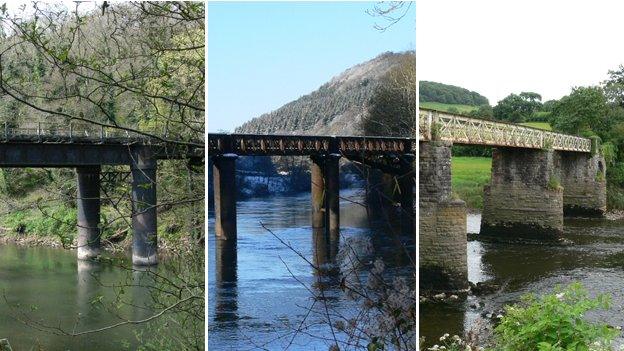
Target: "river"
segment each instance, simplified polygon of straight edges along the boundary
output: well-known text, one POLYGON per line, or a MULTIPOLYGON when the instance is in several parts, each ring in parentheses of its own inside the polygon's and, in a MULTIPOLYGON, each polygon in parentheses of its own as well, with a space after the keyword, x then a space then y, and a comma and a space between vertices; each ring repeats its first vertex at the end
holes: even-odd
MULTIPOLYGON (((124 325, 107 331, 79 336, 69 336, 52 329, 46 331, 38 330, 37 324, 49 327, 58 327, 68 332, 79 332, 108 326, 126 319, 141 319, 151 316, 154 312, 150 291, 144 287, 153 277, 144 271, 123 268, 127 260, 117 257, 114 262, 106 263, 77 262, 75 251, 46 247, 29 247, 7 244, 0 247, 0 338, 7 338, 14 350, 30 350, 34 349, 51 350, 135 350, 140 343, 136 336, 143 331, 141 342, 149 341, 151 337, 145 325, 137 326, 124 325), (125 285, 123 293, 110 285, 125 285)), ((162 264, 155 268, 161 274, 167 275, 166 265, 162 264)))
MULTIPOLYGON (((469 296, 466 300, 455 303, 420 303, 420 335, 425 337, 429 346, 445 333, 461 335, 471 329, 482 314, 500 309, 503 305, 517 302, 522 295, 528 293, 543 294, 551 292, 556 285, 566 285, 577 281, 583 284, 592 296, 601 293, 612 294, 612 309, 605 311, 599 311, 588 314, 590 320, 601 321, 613 326, 624 326, 624 221, 613 221, 597 219, 565 219, 564 224, 564 237, 573 243, 569 245, 504 244, 484 242, 473 240, 468 242, 468 275, 471 282, 482 282, 490 279, 507 285, 502 292, 481 297, 469 296)), ((479 233, 481 215, 471 213, 468 217, 468 233, 479 233)))
MULTIPOLYGON (((339 244, 335 247, 319 244, 318 235, 314 233, 310 225, 310 193, 293 196, 278 196, 238 201, 238 238, 236 248, 224 248, 222 241, 214 237, 214 213, 209 210, 208 225, 208 289, 208 348, 216 350, 283 349, 296 350, 327 350, 333 342, 332 330, 325 321, 324 303, 315 302, 312 296, 322 294, 331 311, 345 315, 355 315, 359 310, 359 303, 348 297, 340 288, 340 277, 349 267, 345 265, 344 254, 348 248, 358 252, 358 257, 368 263, 378 257, 383 258, 390 276, 414 277, 415 235, 390 235, 396 232, 396 222, 391 228, 385 220, 369 220, 364 207, 353 202, 363 203, 364 197, 363 190, 341 190, 340 212, 341 230, 339 244), (322 264, 330 273, 320 278, 306 260, 322 264), (283 239, 282 244, 275 236, 283 239)), ((371 267, 369 263, 357 268, 359 274, 365 275, 371 267)), ((337 332, 336 339, 344 340, 345 336, 337 332)))

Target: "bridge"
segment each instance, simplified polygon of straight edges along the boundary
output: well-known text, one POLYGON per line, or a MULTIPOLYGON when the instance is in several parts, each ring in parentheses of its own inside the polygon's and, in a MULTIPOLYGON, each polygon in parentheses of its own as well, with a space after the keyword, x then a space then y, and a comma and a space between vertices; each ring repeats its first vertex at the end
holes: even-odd
POLYGON ((480 145, 493 147, 491 180, 484 188, 483 208, 480 234, 493 240, 506 241, 522 240, 557 241, 563 237, 563 216, 603 217, 606 210, 606 197, 605 162, 600 150, 597 137, 590 139, 513 124, 473 118, 427 109, 419 109, 419 243, 421 288, 435 291, 460 291, 468 288, 467 272, 466 207, 464 202, 452 196, 451 167, 452 145, 480 145))
POLYGON ((231 134, 208 133, 208 152, 213 161, 214 202, 215 206, 215 231, 218 238, 229 240, 236 240, 236 203, 235 162, 238 156, 307 156, 311 158, 311 169, 312 227, 316 229, 322 228, 330 235, 336 235, 340 227, 339 220, 339 161, 342 157, 380 170, 394 178, 400 189, 400 204, 411 219, 411 227, 414 227, 415 156, 416 138, 339 136, 231 134))
POLYGON ((100 254, 100 198, 101 180, 108 175, 101 173, 101 167, 105 165, 129 165, 132 176, 132 225, 133 231, 132 262, 136 265, 153 265, 157 263, 157 211, 156 177, 158 160, 177 159, 187 159, 201 162, 204 153, 203 142, 180 143, 113 127, 81 123, 73 123, 63 126, 56 123, 39 123, 25 127, 15 127, 6 122, 0 129, 0 167, 38 167, 49 168, 60 167, 75 168, 77 176, 77 219, 78 239, 77 256, 79 260, 92 259, 100 254))

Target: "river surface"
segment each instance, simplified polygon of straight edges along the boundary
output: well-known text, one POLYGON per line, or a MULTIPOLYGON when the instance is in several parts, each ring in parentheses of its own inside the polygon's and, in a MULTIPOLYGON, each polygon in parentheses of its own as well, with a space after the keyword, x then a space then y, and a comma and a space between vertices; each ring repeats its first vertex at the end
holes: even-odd
MULTIPOLYGON (((445 333, 461 335, 472 329, 482 314, 497 310, 506 304, 517 302, 522 295, 528 293, 543 294, 551 292, 556 285, 566 285, 577 281, 583 284, 592 297, 603 292, 612 295, 612 308, 607 311, 599 311, 588 314, 588 318, 607 323, 612 326, 624 326, 624 221, 612 221, 596 219, 565 219, 564 224, 564 237, 573 243, 569 245, 506 244, 483 242, 476 240, 468 241, 468 272, 469 280, 475 283, 492 279, 498 282, 507 284, 501 293, 478 297, 470 296, 465 300, 454 304, 442 303, 428 303, 420 304, 420 335, 425 337, 430 345, 445 333)), ((468 214, 468 233, 479 233, 481 216, 477 214, 468 214)), ((617 343, 623 343, 621 337, 617 343)))
MULTIPOLYGON (((331 329, 325 322, 324 300, 332 312, 350 316, 358 312, 358 303, 347 297, 340 288, 340 276, 347 268, 343 259, 348 248, 358 252, 358 258, 367 263, 378 257, 384 258, 388 275, 414 277, 415 236, 398 234, 396 226, 390 227, 387 220, 369 221, 364 207, 353 202, 363 202, 363 191, 341 190, 340 214, 341 230, 339 242, 336 247, 320 242, 310 226, 310 194, 253 199, 237 202, 238 236, 236 249, 224 247, 223 240, 216 240, 214 232, 214 212, 209 211, 208 226, 208 283, 208 347, 212 350, 247 350, 258 349, 281 350, 328 350, 333 340, 331 329), (306 260, 340 272, 323 277, 317 276, 315 270, 306 260), (314 301, 313 295, 324 295, 323 301, 314 301)), ((357 271, 364 276, 370 268, 370 264, 363 264, 357 271)), ((343 340, 344 336, 337 332, 337 339, 343 340)))
MULTIPOLYGON (((67 332, 79 332, 108 326, 126 319, 142 319, 153 315, 151 294, 144 286, 152 276, 144 271, 123 268, 121 258, 115 263, 77 262, 76 251, 45 247, 26 247, 9 244, 0 246, 0 338, 7 338, 14 350, 136 350, 139 344, 136 335, 146 327, 124 326, 101 332, 80 336, 55 335, 61 333, 57 330, 42 331, 40 327, 57 327, 67 332), (122 295, 118 289, 111 288, 111 285, 127 285, 122 295)), ((164 274, 164 265, 158 265, 159 273, 164 274)), ((148 341, 151 337, 145 334, 141 341, 148 341)))

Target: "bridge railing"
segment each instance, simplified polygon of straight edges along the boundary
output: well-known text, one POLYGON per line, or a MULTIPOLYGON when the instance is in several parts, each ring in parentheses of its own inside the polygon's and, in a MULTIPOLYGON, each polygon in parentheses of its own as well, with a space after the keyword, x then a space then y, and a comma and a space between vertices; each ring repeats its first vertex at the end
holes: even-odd
POLYGON ((551 148, 555 150, 583 152, 591 152, 591 139, 543 130, 535 128, 509 123, 491 121, 451 114, 443 112, 425 109, 419 109, 419 141, 437 140, 448 141, 458 144, 482 145, 547 149, 551 148))
POLYGON ((152 138, 139 133, 116 128, 85 123, 70 123, 66 125, 61 125, 58 123, 45 123, 47 122, 32 123, 28 125, 14 126, 6 122, 0 125, 0 140, 5 141, 59 141, 63 140, 70 141, 77 140, 101 141, 113 139, 125 139, 135 141, 149 142, 152 138))
POLYGON ((208 152, 213 154, 234 153, 241 155, 310 155, 318 153, 334 153, 353 154, 362 152, 369 153, 414 153, 416 145, 415 139, 396 137, 366 137, 344 136, 321 136, 299 135, 272 135, 208 133, 208 152))

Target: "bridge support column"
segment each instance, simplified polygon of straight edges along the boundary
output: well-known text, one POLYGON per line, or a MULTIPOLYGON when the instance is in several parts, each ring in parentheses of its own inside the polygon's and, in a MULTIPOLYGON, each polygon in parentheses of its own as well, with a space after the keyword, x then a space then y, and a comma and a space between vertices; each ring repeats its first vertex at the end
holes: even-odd
POLYGON ((558 240, 563 235, 563 190, 561 183, 557 153, 552 150, 541 150, 521 148, 498 148, 493 150, 491 179, 490 184, 485 186, 484 193, 484 206, 481 227, 481 234, 505 241, 519 239, 558 240))
POLYGON ((403 173, 397 178, 400 190, 400 200, 402 211, 402 221, 405 233, 415 233, 415 220, 416 216, 414 203, 415 197, 415 167, 413 154, 406 160, 403 173))
POLYGON ((466 215, 466 206, 464 202, 452 198, 451 185, 451 144, 437 141, 419 143, 419 256, 420 288, 426 291, 463 291, 468 289, 466 215))
POLYGON ((100 253, 100 229, 99 225, 100 219, 100 166, 94 166, 92 167, 80 167, 76 168, 77 178, 77 210, 78 242, 77 257, 80 260, 87 260, 97 257, 100 253))
POLYGON ((215 214, 215 228, 216 236, 220 239, 231 240, 235 241, 237 237, 236 193, 237 192, 235 176, 236 160, 238 156, 234 154, 224 154, 213 157, 213 179, 215 214))
POLYGON ((561 163, 561 177, 563 189, 563 210, 565 216, 598 217, 604 217, 606 210, 606 192, 605 161, 603 157, 597 153, 593 155, 588 153, 568 152, 559 152, 561 163))
POLYGON ((156 180, 157 162, 151 153, 149 148, 139 147, 132 151, 132 159, 131 170, 133 179, 132 184, 132 196, 133 212, 132 216, 133 236, 133 244, 132 261, 134 265, 143 266, 153 265, 157 264, 157 211, 156 180))
POLYGON ((339 164, 340 154, 329 154, 331 155, 312 156, 311 173, 312 213, 312 228, 324 228, 334 235, 338 235, 340 226, 339 221, 339 164))

